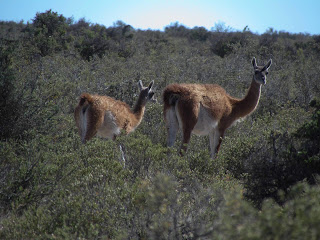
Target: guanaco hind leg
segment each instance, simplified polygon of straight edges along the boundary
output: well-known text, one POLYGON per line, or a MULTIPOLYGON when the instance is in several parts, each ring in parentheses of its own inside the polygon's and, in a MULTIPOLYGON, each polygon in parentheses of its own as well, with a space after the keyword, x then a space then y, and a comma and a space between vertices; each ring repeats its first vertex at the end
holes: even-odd
POLYGON ((166 119, 167 137, 167 145, 168 147, 172 147, 174 144, 176 137, 176 135, 179 129, 179 125, 177 117, 175 110, 175 107, 169 107, 171 108, 167 109, 165 115, 166 119))
POLYGON ((176 111, 179 124, 182 129, 182 143, 180 153, 182 154, 187 150, 187 146, 190 140, 191 136, 191 134, 197 122, 197 118, 199 109, 199 106, 190 105, 188 102, 186 102, 179 100, 176 106, 176 111))
POLYGON ((83 144, 84 143, 85 143, 91 139, 96 135, 98 130, 102 124, 103 122, 103 117, 102 112, 98 111, 98 110, 91 106, 83 113, 80 114, 83 114, 82 118, 86 120, 82 122, 83 126, 81 139, 83 144))

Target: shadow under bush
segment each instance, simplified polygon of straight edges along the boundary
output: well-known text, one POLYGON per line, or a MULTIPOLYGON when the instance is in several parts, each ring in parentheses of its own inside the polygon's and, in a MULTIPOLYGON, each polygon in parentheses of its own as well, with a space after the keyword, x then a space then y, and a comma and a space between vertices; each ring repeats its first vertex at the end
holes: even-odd
POLYGON ((245 123, 242 127, 248 128, 248 133, 237 138, 232 139, 226 138, 225 147, 217 160, 224 162, 226 169, 234 176, 242 181, 246 190, 245 193, 246 198, 260 208, 264 199, 272 198, 282 205, 286 199, 280 198, 278 194, 280 190, 281 192, 288 193, 293 185, 305 179, 311 184, 316 183, 316 175, 320 174, 319 155, 319 140, 310 137, 302 133, 310 132, 305 128, 313 128, 312 133, 319 137, 319 127, 313 126, 319 122, 318 109, 314 110, 310 120, 306 117, 311 115, 301 109, 289 109, 281 110, 280 114, 269 117, 265 117, 252 122, 245 123))

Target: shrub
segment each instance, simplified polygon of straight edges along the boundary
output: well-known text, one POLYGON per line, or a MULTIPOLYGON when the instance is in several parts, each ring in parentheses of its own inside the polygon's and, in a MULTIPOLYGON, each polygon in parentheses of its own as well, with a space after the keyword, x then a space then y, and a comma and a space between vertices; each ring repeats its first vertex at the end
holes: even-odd
POLYGON ((1 22, 0 37, 0 168, 0 239, 7 239, 175 239, 302 239, 319 239, 319 186, 317 176, 319 172, 319 104, 317 99, 308 107, 310 100, 319 96, 318 75, 320 63, 317 48, 318 36, 270 31, 262 35, 252 34, 246 27, 243 32, 236 32, 221 25, 209 32, 201 28, 189 29, 177 23, 167 27, 164 31, 136 30, 120 21, 110 27, 89 23, 83 20, 75 22, 51 11, 36 14, 33 24, 1 22), (181 136, 179 134, 174 148, 166 148, 166 131, 163 119, 161 94, 164 87, 171 83, 218 83, 232 96, 241 98, 248 87, 252 70, 250 61, 254 55, 263 62, 272 57, 273 63, 268 83, 265 87, 257 110, 243 122, 228 130, 217 159, 209 159, 209 138, 192 136, 187 153, 182 157, 178 154, 181 136), (73 118, 73 112, 81 92, 105 94, 133 105, 137 97, 136 82, 141 79, 144 83, 154 80, 158 104, 148 104, 142 124, 131 135, 118 137, 116 141, 106 141, 97 137, 82 145, 73 118))
POLYGON ((67 42, 70 41, 66 37, 66 31, 68 26, 66 18, 64 16, 60 15, 56 12, 51 11, 53 10, 49 10, 44 13, 37 13, 35 18, 33 20, 32 30, 29 32, 32 32, 33 42, 37 47, 40 51, 42 56, 45 56, 53 53, 54 52, 59 51, 67 47, 67 42))

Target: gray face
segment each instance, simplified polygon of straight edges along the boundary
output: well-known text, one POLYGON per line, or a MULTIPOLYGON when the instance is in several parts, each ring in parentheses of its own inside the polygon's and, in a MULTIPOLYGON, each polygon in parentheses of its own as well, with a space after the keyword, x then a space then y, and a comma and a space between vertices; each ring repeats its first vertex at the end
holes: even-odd
POLYGON ((140 95, 144 100, 145 102, 149 101, 154 102, 156 102, 156 99, 154 97, 154 91, 152 90, 152 86, 154 82, 155 81, 150 82, 149 86, 147 87, 143 87, 141 80, 138 83, 140 91, 140 95))
POLYGON ((156 102, 156 99, 154 97, 154 93, 152 90, 148 92, 148 101, 155 102, 156 102))
POLYGON ((262 84, 266 84, 266 78, 268 74, 269 67, 271 66, 272 60, 270 59, 268 63, 264 66, 257 66, 255 57, 254 59, 253 57, 252 63, 254 68, 254 78, 257 83, 262 84))
POLYGON ((255 69, 254 73, 254 77, 257 82, 264 85, 265 83, 266 85, 266 77, 268 74, 268 70, 264 70, 264 72, 261 67, 256 69, 255 69))

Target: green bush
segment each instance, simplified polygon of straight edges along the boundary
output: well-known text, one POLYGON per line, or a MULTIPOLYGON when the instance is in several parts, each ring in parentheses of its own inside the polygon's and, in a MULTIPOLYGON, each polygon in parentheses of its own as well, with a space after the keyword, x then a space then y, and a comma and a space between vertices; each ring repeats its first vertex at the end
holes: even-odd
POLYGON ((49 55, 57 51, 61 51, 67 47, 67 43, 71 40, 66 37, 66 33, 68 25, 67 24, 67 20, 64 16, 60 15, 56 12, 51 11, 53 10, 49 10, 44 13, 37 13, 35 18, 33 20, 32 26, 30 30, 27 30, 33 35, 31 36, 33 44, 39 49, 42 56, 49 55))
POLYGON ((284 110, 276 117, 267 117, 255 121, 250 124, 250 121, 238 124, 246 127, 238 138, 232 138, 226 137, 225 141, 222 146, 222 150, 217 159, 234 177, 243 181, 245 189, 245 196, 257 206, 260 206, 264 199, 268 198, 272 198, 281 204, 287 199, 281 199, 278 194, 279 190, 287 193, 294 184, 305 179, 314 184, 320 168, 318 159, 319 151, 319 141, 306 138, 301 138, 301 132, 303 136, 307 136, 309 127, 315 129, 318 122, 317 115, 317 110, 313 113, 311 122, 303 123, 310 114, 302 109, 296 108, 289 108, 284 110))
POLYGON ((319 202, 319 187, 309 187, 306 183, 295 186, 291 191, 292 195, 296 195, 293 199, 287 202, 281 207, 271 200, 267 200, 263 204, 262 208, 259 212, 238 196, 234 194, 227 197, 225 203, 220 212, 221 213, 219 221, 216 225, 215 230, 212 237, 216 239, 319 239, 318 225, 320 221, 318 213, 320 209, 319 202))

